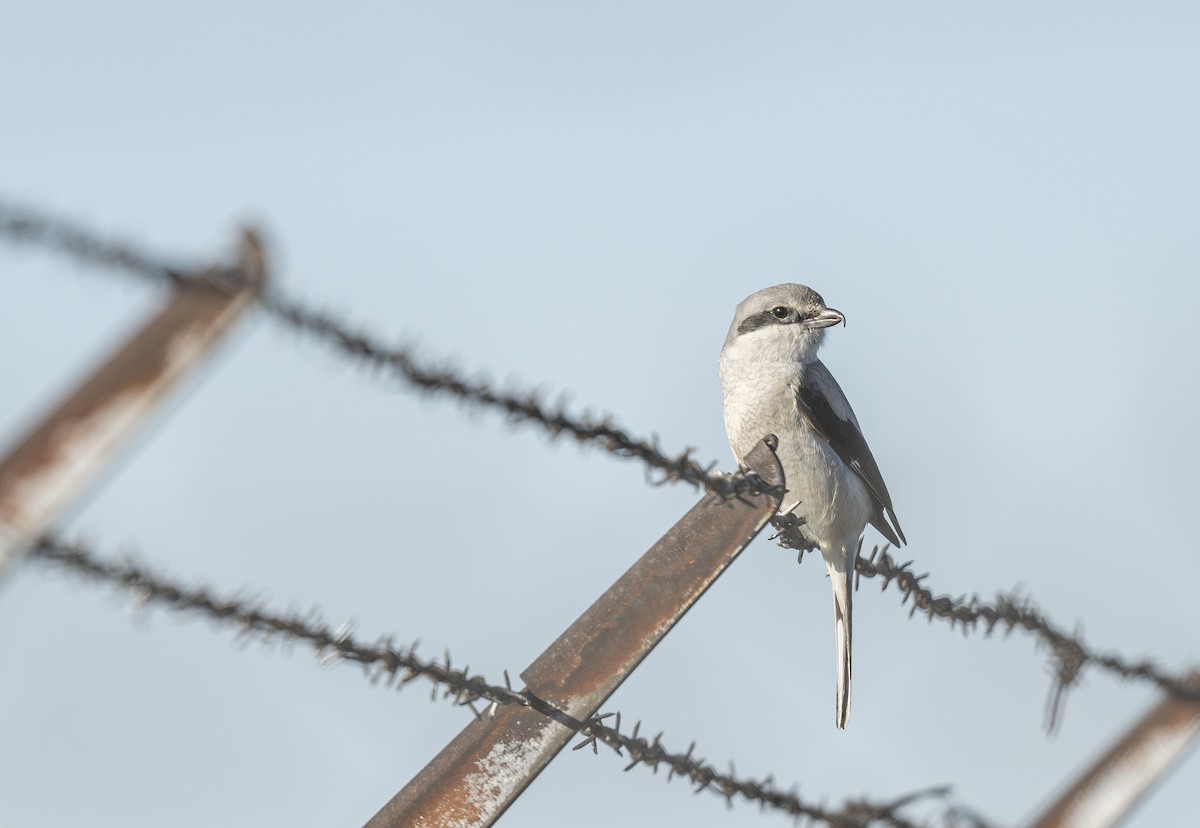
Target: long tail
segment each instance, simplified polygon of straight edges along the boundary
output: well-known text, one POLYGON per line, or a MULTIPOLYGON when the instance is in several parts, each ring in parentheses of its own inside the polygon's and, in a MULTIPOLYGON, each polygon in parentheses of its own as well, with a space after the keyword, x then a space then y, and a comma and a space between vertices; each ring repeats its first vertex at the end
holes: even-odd
POLYGON ((834 561, 826 560, 833 593, 835 617, 835 644, 837 664, 837 682, 835 715, 837 728, 845 729, 850 709, 851 695, 852 612, 852 586, 854 554, 853 551, 834 561))

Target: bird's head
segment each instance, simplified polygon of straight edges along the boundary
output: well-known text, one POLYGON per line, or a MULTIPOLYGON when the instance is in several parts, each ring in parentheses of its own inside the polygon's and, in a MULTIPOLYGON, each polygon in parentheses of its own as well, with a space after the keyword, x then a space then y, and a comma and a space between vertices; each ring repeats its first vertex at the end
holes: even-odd
POLYGON ((753 345, 755 350, 778 353, 780 357, 806 362, 814 360, 824 337, 824 329, 845 321, 844 314, 834 309, 828 308, 820 295, 807 286, 798 284, 783 284, 760 290, 739 303, 725 342, 725 349, 753 345))

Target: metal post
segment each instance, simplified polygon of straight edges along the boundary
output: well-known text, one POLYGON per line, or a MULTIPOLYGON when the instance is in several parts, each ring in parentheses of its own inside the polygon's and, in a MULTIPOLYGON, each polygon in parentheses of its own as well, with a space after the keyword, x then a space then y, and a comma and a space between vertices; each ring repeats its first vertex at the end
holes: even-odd
POLYGON ((169 390, 191 370, 198 366, 236 319, 249 305, 265 280, 265 264, 260 241, 252 231, 244 231, 239 252, 239 272, 244 286, 229 292, 194 284, 178 289, 167 304, 70 395, 17 443, 0 462, 0 576, 16 559, 22 550, 51 526, 84 493, 124 444, 141 429, 149 415, 169 390))
MULTIPOLYGON (((724 501, 711 495, 700 501, 544 652, 523 674, 527 691, 578 721, 588 720, 765 525, 780 505, 778 496, 759 495, 724 501)), ((576 730, 528 707, 509 705, 474 720, 367 823, 368 828, 398 828, 410 826, 491 826, 573 736, 576 730)), ((750 468, 771 486, 783 486, 783 474, 769 438, 746 457, 750 468)))
MULTIPOLYGON (((1105 828, 1118 824, 1147 792, 1185 752, 1200 732, 1200 704, 1168 696, 1153 708, 1102 757, 1090 768, 1039 817, 1029 824, 1029 828, 1105 828)), ((1200 672, 1194 671, 1187 678, 1188 685, 1200 690, 1200 672)))

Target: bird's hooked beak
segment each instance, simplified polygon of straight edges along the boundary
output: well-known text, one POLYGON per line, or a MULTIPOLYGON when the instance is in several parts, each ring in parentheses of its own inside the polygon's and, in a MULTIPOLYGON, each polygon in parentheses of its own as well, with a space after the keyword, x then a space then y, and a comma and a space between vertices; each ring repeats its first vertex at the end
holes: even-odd
POLYGON ((803 323, 804 327, 817 329, 829 327, 840 323, 844 325, 847 323, 845 317, 840 311, 830 308, 825 308, 816 316, 806 319, 803 323))

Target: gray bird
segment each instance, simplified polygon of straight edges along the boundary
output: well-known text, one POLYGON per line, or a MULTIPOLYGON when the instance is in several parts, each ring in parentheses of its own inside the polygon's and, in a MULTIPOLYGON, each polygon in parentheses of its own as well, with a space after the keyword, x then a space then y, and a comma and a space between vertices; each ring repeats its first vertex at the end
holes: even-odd
POLYGON ((852 577, 861 537, 868 522, 895 546, 905 542, 886 485, 842 389, 817 355, 825 335, 824 329, 846 321, 842 313, 826 306, 821 296, 805 285, 783 284, 757 291, 739 304, 722 349, 719 364, 727 435, 738 464, 768 434, 776 435, 787 491, 779 514, 793 513, 802 519, 801 532, 822 554, 830 576, 834 599, 837 666, 836 725, 845 728, 850 706, 852 619, 852 577))

